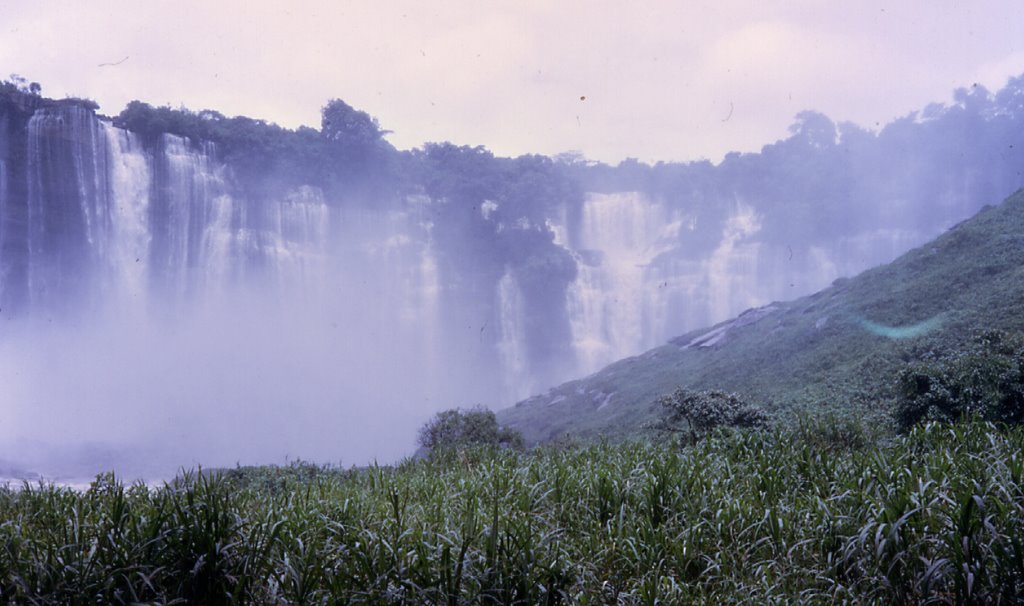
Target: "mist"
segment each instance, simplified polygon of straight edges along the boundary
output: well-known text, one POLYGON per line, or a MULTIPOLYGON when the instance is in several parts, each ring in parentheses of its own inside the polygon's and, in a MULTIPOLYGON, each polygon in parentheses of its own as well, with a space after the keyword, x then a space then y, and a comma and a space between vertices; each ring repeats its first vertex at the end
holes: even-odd
POLYGON ((88 100, 51 100, 7 82, 0 97, 0 411, 0 472, 80 478, 108 469, 132 477, 167 477, 183 467, 286 462, 297 458, 341 465, 393 462, 416 451, 416 430, 438 410, 479 405, 502 408, 750 308, 815 292, 840 278, 888 262, 1023 185, 1022 77, 993 94, 980 87, 954 92, 954 105, 933 105, 872 131, 810 111, 798 114, 787 138, 765 145, 759 153, 730 154, 721 162, 602 165, 579 156, 498 158, 485 148, 438 143, 404 153, 391 146, 377 120, 337 99, 324 105, 321 129, 286 130, 259 120, 132 103, 113 119, 100 118, 88 100))
POLYGON ((6 331, 0 347, 0 406, 5 412, 1 459, 52 474, 80 477, 112 467, 122 473, 167 476, 181 467, 285 462, 296 458, 349 465, 394 461, 413 452, 416 428, 436 409, 469 404, 475 379, 466 373, 458 351, 446 351, 442 367, 423 328, 427 319, 402 315, 369 286, 371 269, 350 265, 332 273, 335 291, 315 293, 299 288, 287 294, 268 287, 231 287, 181 307, 150 299, 143 310, 103 309, 69 320, 32 319, 6 331))

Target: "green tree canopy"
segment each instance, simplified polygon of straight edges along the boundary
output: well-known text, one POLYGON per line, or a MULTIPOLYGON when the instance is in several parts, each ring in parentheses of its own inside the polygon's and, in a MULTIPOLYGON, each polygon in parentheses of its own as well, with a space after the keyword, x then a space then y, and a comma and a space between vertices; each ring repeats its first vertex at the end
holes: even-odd
POLYGON ((478 446, 488 446, 521 448, 523 444, 523 437, 518 431, 505 427, 499 427, 494 412, 481 407, 476 407, 468 410, 450 409, 438 413, 420 429, 418 440, 419 445, 432 451, 445 449, 478 446))
POLYGON ((718 427, 759 428, 767 425, 767 417, 762 410, 744 401, 737 395, 716 390, 694 391, 677 387, 672 394, 662 396, 657 400, 667 411, 658 428, 667 431, 688 434, 692 443, 696 443, 718 427))
POLYGON ((963 350, 943 357, 910 365, 897 375, 897 399, 895 414, 898 428, 905 432, 921 421, 954 422, 965 416, 975 416, 987 421, 1018 425, 1024 421, 1024 339, 1006 333, 994 331, 982 335, 963 350))

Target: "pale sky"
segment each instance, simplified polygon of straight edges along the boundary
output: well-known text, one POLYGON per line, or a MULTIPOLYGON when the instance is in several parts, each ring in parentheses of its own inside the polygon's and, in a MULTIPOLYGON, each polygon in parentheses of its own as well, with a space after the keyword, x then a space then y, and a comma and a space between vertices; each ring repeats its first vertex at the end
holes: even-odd
POLYGON ((949 101, 953 89, 979 83, 996 90, 1012 75, 1024 74, 1024 3, 1020 0, 813 0, 613 1, 275 1, 78 2, 0 0, 0 78, 12 72, 40 82, 47 97, 82 96, 97 100, 103 113, 117 114, 130 99, 260 118, 286 126, 319 126, 319 110, 330 98, 340 98, 378 118, 395 147, 410 148, 432 140, 486 146, 500 156, 578 150, 589 158, 615 163, 628 156, 648 161, 719 159, 729 150, 752 151, 785 136, 796 112, 810 108, 869 128, 932 103, 949 101))

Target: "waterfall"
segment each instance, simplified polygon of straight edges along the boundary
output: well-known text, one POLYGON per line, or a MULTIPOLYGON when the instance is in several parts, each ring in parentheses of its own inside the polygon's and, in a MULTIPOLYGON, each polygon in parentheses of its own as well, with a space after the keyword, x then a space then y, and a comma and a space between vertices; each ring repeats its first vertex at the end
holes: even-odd
POLYGON ((425 360, 433 360, 443 355, 438 347, 443 337, 441 329, 442 284, 435 243, 433 237, 433 224, 430 218, 432 200, 425 196, 408 196, 405 201, 406 212, 400 214, 402 221, 399 231, 406 235, 400 239, 406 249, 401 264, 407 264, 404 273, 402 289, 405 293, 401 316, 409 329, 417 332, 422 340, 421 345, 425 360))
MULTIPOLYGON (((568 306, 575 350, 582 369, 590 371, 630 353, 636 353, 657 343, 664 294, 651 285, 652 272, 651 263, 670 248, 672 239, 679 233, 681 219, 637 192, 611 194, 589 194, 584 203, 577 241, 572 243, 578 263, 578 275, 568 292, 568 306)), ((555 234, 563 240, 566 230, 558 228, 555 234)))
POLYGON ((272 262, 276 280, 281 288, 301 287, 318 294, 328 281, 327 246, 331 221, 329 210, 320 187, 302 186, 287 193, 282 201, 270 205, 271 216, 265 237, 265 248, 273 258, 272 262))
POLYGON ((141 143, 135 135, 104 122, 102 128, 107 140, 111 215, 111 235, 106 262, 110 294, 121 313, 131 309, 137 313, 147 298, 149 255, 151 236, 149 224, 149 198, 151 182, 150 162, 142 147, 141 143))
POLYGON ((764 275, 774 279, 774 274, 761 274, 759 265, 761 245, 757 242, 752 242, 748 239, 760 230, 759 218, 751 208, 739 204, 726 222, 720 242, 708 259, 707 268, 709 303, 704 324, 716 323, 732 317, 741 311, 764 303, 766 295, 770 297, 772 293, 765 293, 758 278, 764 275))
MULTIPOLYGON (((280 313, 294 313, 295 305, 316 317, 359 318, 360 331, 386 348, 403 349, 421 358, 420 379, 431 377, 433 393, 442 393, 445 374, 455 365, 466 367, 473 400, 510 401, 550 382, 593 371, 620 358, 644 351, 684 332, 731 317, 750 307, 815 291, 835 279, 887 261, 934 234, 887 227, 846 234, 822 243, 765 241, 754 204, 733 198, 711 244, 689 200, 667 200, 636 192, 588 193, 577 213, 552 208, 546 220, 556 244, 567 249, 577 263, 576 279, 567 287, 562 315, 561 300, 514 263, 499 274, 482 273, 475 260, 458 258, 445 243, 434 243, 434 219, 440 202, 418 194, 373 203, 327 199, 322 188, 300 184, 265 194, 249 191, 212 145, 165 133, 143 145, 139 137, 96 118, 90 110, 68 104, 42 107, 25 124, 24 176, 11 168, 13 130, 5 126, 0 176, 0 309, 23 307, 41 314, 102 305, 119 314, 144 314, 157 305, 172 311, 201 302, 248 295, 281 303, 280 313)), ((501 215, 497 202, 486 201, 479 208, 485 220, 501 215)))
MULTIPOLYGON (((12 278, 8 250, 8 234, 10 230, 11 218, 12 213, 8 205, 8 193, 7 162, 5 158, 0 155, 0 313, 7 303, 9 286, 12 278)), ((6 132, 0 130, 0 135, 6 136, 6 132)))
POLYGON ((823 244, 765 242, 761 237, 761 217, 751 205, 732 199, 730 212, 723 222, 717 244, 703 251, 686 247, 697 226, 694 218, 687 214, 685 204, 672 205, 632 191, 610 194, 589 194, 584 200, 575 231, 565 224, 565 211, 548 221, 556 243, 569 249, 578 263, 577 278, 568 289, 566 307, 570 321, 578 374, 588 374, 613 361, 642 352, 686 332, 725 320, 751 308, 776 300, 788 300, 822 289, 839 276, 850 275, 889 261, 936 234, 883 228, 842 236, 823 244))
POLYGON ((523 315, 523 295, 513 274, 507 269, 498 284, 497 290, 498 310, 500 329, 500 338, 498 344, 499 358, 501 362, 504 388, 505 403, 510 404, 533 393, 533 386, 529 376, 527 352, 525 344, 526 339, 523 315))
MULTIPOLYGON (((4 381, 0 404, 21 434, 32 434, 35 418, 59 419, 63 431, 53 443, 88 433, 116 440, 127 435, 196 437, 184 450, 230 463, 262 442, 305 447, 318 435, 320 451, 290 450, 331 460, 340 444, 361 443, 357 463, 371 453, 391 458, 407 451, 418 425, 433 411, 454 406, 505 404, 771 300, 788 300, 820 289, 835 279, 891 260, 968 211, 962 202, 979 187, 968 178, 950 184, 957 191, 934 204, 929 222, 915 223, 922 209, 902 200, 899 188, 829 238, 807 228, 789 230, 778 199, 742 199, 725 181, 694 186, 675 200, 637 192, 589 193, 578 207, 548 208, 525 189, 516 200, 467 193, 449 199, 428 197, 429 184, 396 179, 394 193, 371 199, 358 189, 296 182, 294 174, 251 174, 253 164, 224 159, 215 145, 170 134, 141 138, 69 103, 50 102, 0 116, 0 319, 0 368, 4 381), (21 313, 36 322, 6 322, 21 313)), ((813 208, 799 220, 820 219, 813 208)))
POLYGON ((103 256, 108 243, 111 222, 107 183, 106 141, 92 112, 78 106, 64 105, 37 110, 28 122, 27 160, 28 166, 27 192, 28 202, 27 240, 28 248, 28 289, 31 306, 41 308, 65 308, 91 300, 94 289, 92 270, 96 259, 103 256))
POLYGON ((232 246, 235 208, 225 181, 226 167, 215 162, 215 147, 209 143, 194 145, 187 139, 166 133, 161 138, 160 154, 157 159, 156 203, 152 207, 151 216, 154 226, 154 269, 157 279, 167 287, 171 296, 182 301, 190 295, 203 292, 205 287, 223 287, 223 280, 233 275, 235 258, 228 253, 232 246))

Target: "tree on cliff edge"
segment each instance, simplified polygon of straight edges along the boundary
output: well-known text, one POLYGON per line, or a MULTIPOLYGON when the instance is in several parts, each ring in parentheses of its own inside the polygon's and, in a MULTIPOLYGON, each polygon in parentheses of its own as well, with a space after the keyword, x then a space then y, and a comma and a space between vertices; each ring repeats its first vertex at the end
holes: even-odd
POLYGON ((333 185, 348 188, 357 183, 370 184, 376 181, 386 182, 385 174, 389 156, 395 150, 382 138, 391 131, 381 129, 376 119, 365 112, 357 110, 340 99, 333 99, 324 106, 321 112, 321 136, 325 141, 331 158, 329 173, 333 185))

